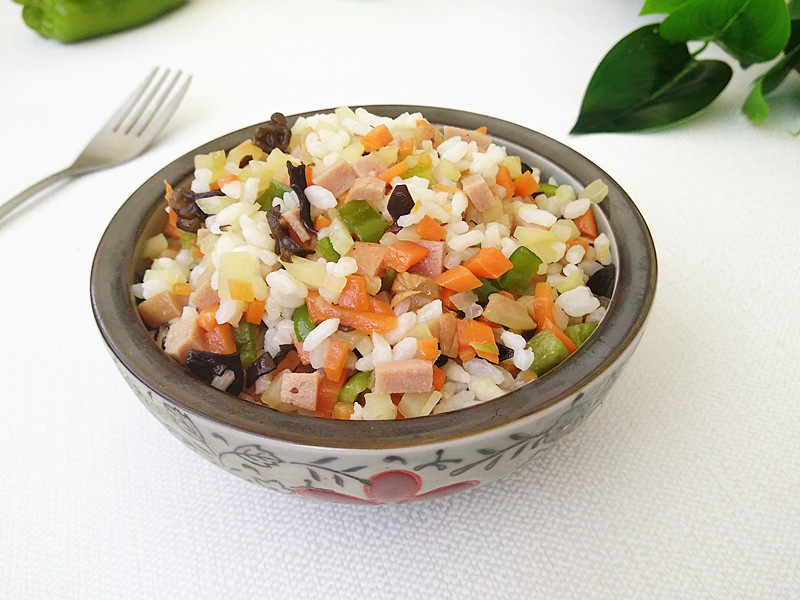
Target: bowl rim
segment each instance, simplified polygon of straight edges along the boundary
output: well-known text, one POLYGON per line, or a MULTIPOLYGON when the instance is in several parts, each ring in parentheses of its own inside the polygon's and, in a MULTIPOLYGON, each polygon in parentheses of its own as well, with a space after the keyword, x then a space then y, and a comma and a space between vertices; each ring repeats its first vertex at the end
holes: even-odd
MULTIPOLYGON (((637 340, 652 305, 656 287, 657 263, 652 237, 637 207, 617 182, 593 162, 562 143, 540 133, 508 121, 477 113, 439 107, 408 105, 364 105, 367 111, 384 117, 421 111, 432 123, 475 129, 484 124, 499 144, 515 144, 536 155, 537 162, 564 172, 583 187, 598 177, 608 184, 609 196, 598 206, 609 221, 617 253, 617 282, 607 314, 596 331, 575 355, 532 384, 490 401, 456 411, 416 418, 387 421, 341 421, 281 412, 236 398, 193 377, 158 348, 142 324, 130 289, 134 275, 134 250, 145 226, 163 202, 163 182, 178 183, 193 171, 194 155, 231 148, 251 135, 259 123, 223 135, 187 152, 158 171, 129 196, 111 220, 98 244, 90 274, 90 299, 96 324, 114 358, 143 385, 181 409, 236 429, 270 439, 316 447, 363 449, 416 446, 476 435, 514 423, 565 401, 602 375, 637 340)), ((334 111, 332 107, 286 116, 291 124, 296 118, 334 111)))

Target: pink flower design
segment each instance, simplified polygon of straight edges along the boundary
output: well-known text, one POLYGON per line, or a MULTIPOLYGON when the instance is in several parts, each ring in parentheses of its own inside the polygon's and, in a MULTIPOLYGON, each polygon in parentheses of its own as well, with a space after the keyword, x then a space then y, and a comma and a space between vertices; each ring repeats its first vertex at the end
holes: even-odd
POLYGON ((295 492, 303 496, 320 500, 337 503, 364 504, 398 504, 447 495, 454 492, 476 486, 479 482, 475 480, 460 482, 436 488, 422 494, 417 494, 422 486, 422 478, 415 472, 399 469, 394 469, 381 472, 374 475, 369 479, 370 484, 364 484, 364 491, 367 498, 361 498, 340 493, 335 491, 313 488, 295 488, 295 492))

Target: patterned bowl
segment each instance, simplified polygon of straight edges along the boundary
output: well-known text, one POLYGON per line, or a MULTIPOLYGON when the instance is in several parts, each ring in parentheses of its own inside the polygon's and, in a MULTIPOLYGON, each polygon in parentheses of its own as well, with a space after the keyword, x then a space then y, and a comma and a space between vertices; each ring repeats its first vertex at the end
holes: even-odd
POLYGON ((496 480, 528 462, 572 430, 587 417, 607 393, 637 345, 654 296, 656 280, 656 256, 649 230, 629 196, 601 169, 571 149, 539 133, 492 117, 455 110, 424 106, 380 105, 365 107, 378 115, 396 116, 403 112, 422 112, 431 122, 474 129, 485 124, 495 140, 548 176, 580 188, 600 177, 610 186, 609 198, 600 205, 597 226, 609 236, 617 272, 616 289, 604 321, 583 347, 565 363, 533 383, 497 399, 466 409, 427 417, 389 421, 337 421, 280 412, 237 399, 192 377, 163 353, 149 337, 139 317, 130 289, 136 272, 142 273, 142 240, 160 231, 164 223, 163 182, 178 183, 193 172, 193 156, 222 148, 229 149, 251 136, 257 124, 225 135, 185 154, 151 177, 122 206, 108 226, 98 246, 91 271, 91 301, 98 327, 120 372, 147 409, 186 446, 232 474, 275 491, 335 502, 366 504, 401 503, 435 497, 496 480))

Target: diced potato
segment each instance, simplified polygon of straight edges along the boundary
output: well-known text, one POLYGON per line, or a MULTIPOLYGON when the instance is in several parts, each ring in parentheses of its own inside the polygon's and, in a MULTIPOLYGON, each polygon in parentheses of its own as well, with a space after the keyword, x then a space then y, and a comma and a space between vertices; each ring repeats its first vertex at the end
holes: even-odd
POLYGON ((557 188, 555 196, 560 202, 564 203, 572 201, 576 199, 577 197, 574 190, 571 186, 567 185, 561 185, 557 188))
POLYGON ((203 155, 196 155, 194 158, 195 169, 206 168, 212 170, 212 172, 217 171, 222 171, 227 161, 225 151, 216 151, 203 155))
POLYGON ((349 231, 345 225, 341 220, 335 210, 331 210, 327 213, 332 222, 328 227, 328 236, 334 249, 342 256, 345 256, 350 250, 355 243, 349 231))
POLYGON ((324 266, 319 263, 306 259, 298 257, 293 257, 292 262, 282 262, 285 269, 297 280, 309 286, 317 288, 324 286, 327 276, 327 272, 324 266))
POLYGON ((259 190, 262 191, 268 187, 275 173, 275 171, 269 167, 265 161, 259 160, 253 160, 241 170, 239 177, 240 181, 245 181, 250 178, 255 177, 259 179, 259 190))
POLYGON ((349 118, 357 120, 356 114, 353 110, 348 107, 338 107, 334 112, 341 122, 342 120, 349 118))
POLYGON ((289 155, 285 154, 279 149, 275 147, 270 153, 265 162, 266 162, 267 168, 274 173, 278 172, 281 167, 285 167, 286 162, 289 158, 289 155))
POLYGON ((566 248, 563 242, 551 231, 535 227, 522 226, 515 228, 514 237, 536 254, 544 263, 549 263, 557 261, 563 254, 566 248), (559 244, 565 248, 560 247, 556 248, 556 244, 559 244))
POLYGON ((593 181, 580 193, 579 198, 584 198, 595 204, 600 203, 608 194, 609 188, 602 180, 598 179, 593 181))
POLYGON ((516 156, 507 156, 500 164, 504 166, 508 169, 510 174, 513 179, 520 177, 522 173, 521 166, 521 162, 520 157, 516 156))
POLYGON ((210 196, 203 198, 197 198, 196 202, 199 208, 205 213, 209 215, 216 215, 224 209, 237 202, 236 200, 227 196, 210 196))
POLYGON ((414 393, 404 393, 401 400, 396 409, 406 418, 420 417, 429 415, 432 411, 434 407, 442 398, 442 394, 436 390, 432 392, 414 393))
POLYGON ((419 323, 412 328, 407 334, 407 337, 413 337, 417 339, 428 339, 434 337, 426 323, 419 323))
POLYGON ((344 160, 350 164, 354 163, 358 158, 362 156, 363 152, 364 151, 360 141, 356 140, 351 143, 339 152, 339 157, 344 160))
POLYGON ((577 270, 570 273, 570 275, 563 279, 555 286, 557 291, 560 293, 564 293, 580 286, 585 285, 580 271, 577 270))
POLYGON ((163 234, 159 234, 145 241, 143 252, 143 257, 154 260, 160 256, 164 250, 166 250, 168 246, 168 242, 166 238, 163 234))
POLYGON ((367 393, 364 397, 365 401, 364 408, 364 412, 366 417, 371 420, 384 419, 395 419, 397 411, 396 406, 392 402, 390 394, 374 393, 367 393))
POLYGON ((570 240, 578 238, 580 236, 580 232, 577 227, 571 219, 559 219, 550 229, 550 231, 559 238, 559 241, 566 242, 570 240))
POLYGON ((489 300, 482 315, 487 319, 516 331, 522 331, 532 329, 536 326, 530 315, 525 305, 517 301, 512 300, 501 294, 496 293, 489 296, 489 300))
POLYGON ((260 300, 266 298, 267 290, 266 283, 262 277, 258 259, 250 253, 233 251, 221 254, 218 264, 218 293, 222 299, 231 299, 230 292, 227 284, 228 280, 238 280, 252 284, 254 297, 260 300))
POLYGON ((437 167, 436 167, 440 173, 449 179, 453 181, 458 181, 461 177, 461 171, 451 162, 445 159, 441 159, 437 167))
POLYGON ((261 160, 264 156, 264 151, 253 143, 249 138, 234 148, 228 153, 227 162, 234 162, 237 166, 245 156, 251 156, 253 160, 261 160))
POLYGON ((382 161, 387 168, 397 162, 399 149, 397 145, 388 145, 375 152, 376 156, 382 161))

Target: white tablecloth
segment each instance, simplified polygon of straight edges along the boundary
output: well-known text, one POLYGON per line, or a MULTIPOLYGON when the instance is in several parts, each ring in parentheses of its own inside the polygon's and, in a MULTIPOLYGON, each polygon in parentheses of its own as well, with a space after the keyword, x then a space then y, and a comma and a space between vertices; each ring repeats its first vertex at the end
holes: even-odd
MULTIPOLYGON (((0 369, 0 598, 370 598, 800 598, 800 418, 798 384, 798 169, 800 142, 787 132, 798 124, 789 99, 765 128, 752 127, 738 110, 753 73, 736 72, 730 87, 706 113, 684 126, 654 134, 568 136, 589 77, 601 56, 617 39, 641 23, 637 2, 516 2, 337 0, 290 2, 198 0, 149 27, 69 47, 41 39, 22 25, 17 4, 0 2, 0 58, 3 197, 69 162, 126 93, 155 64, 180 67, 196 75, 189 96, 152 151, 130 163, 62 185, 0 228, 0 369), (202 142, 269 116, 337 105, 403 102, 459 107, 515 121, 566 142, 605 168, 631 193, 652 229, 660 259, 659 292, 642 345, 611 394, 584 426, 539 460, 497 484, 436 501, 375 509, 312 503, 268 492, 230 476, 183 448, 142 408, 113 367, 94 325, 88 301, 88 274, 93 252, 106 223, 128 195, 162 165, 202 142)), ((784 93, 797 96, 797 75, 784 93)))

